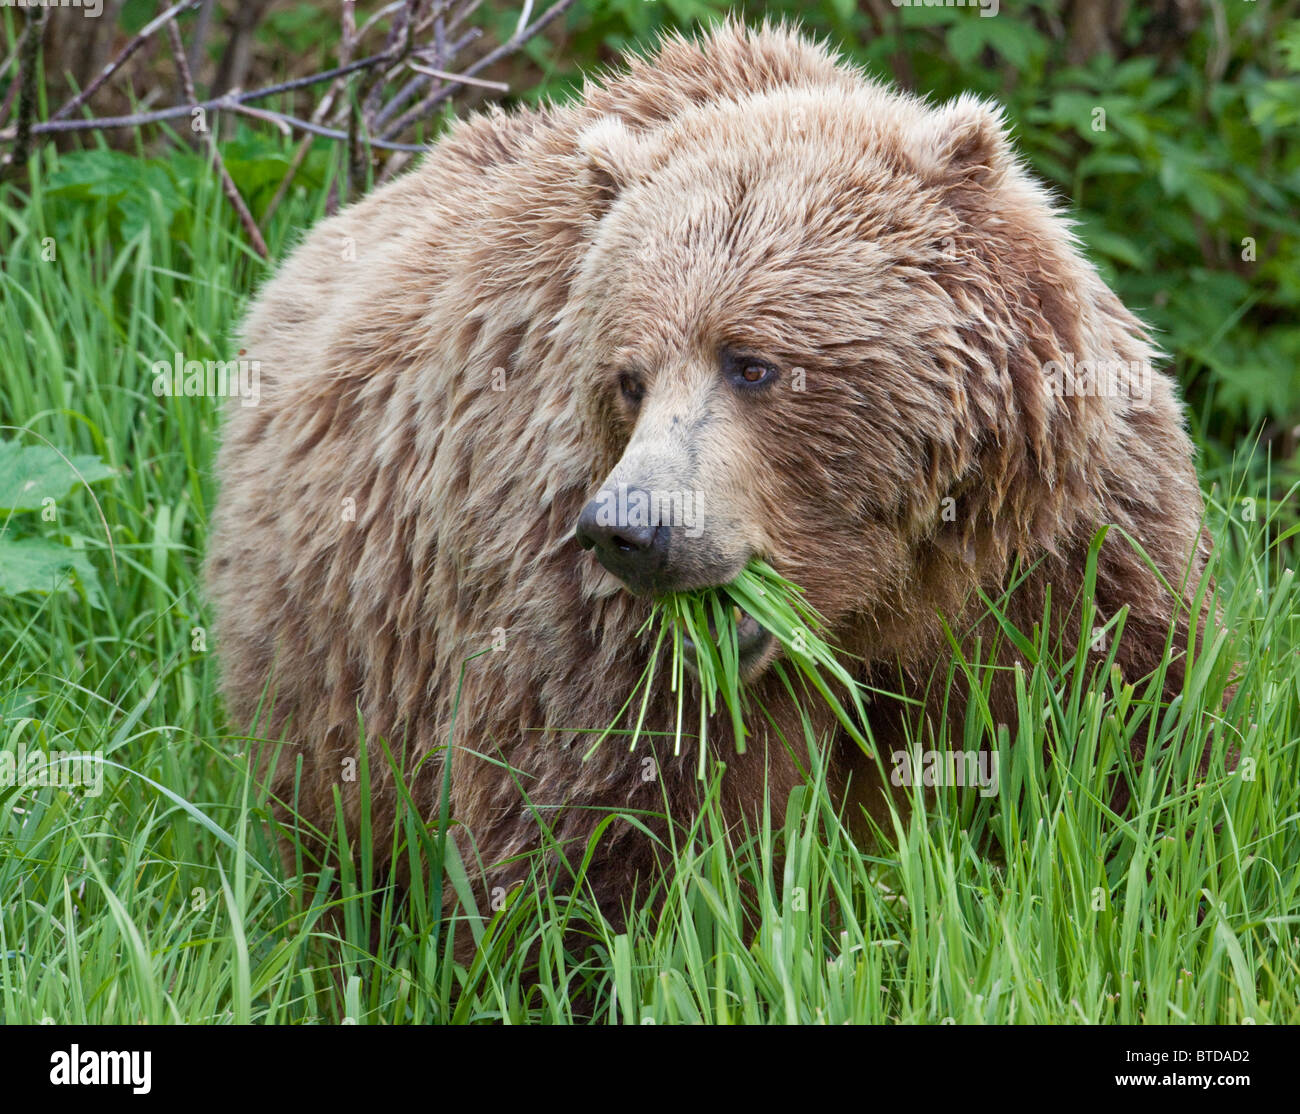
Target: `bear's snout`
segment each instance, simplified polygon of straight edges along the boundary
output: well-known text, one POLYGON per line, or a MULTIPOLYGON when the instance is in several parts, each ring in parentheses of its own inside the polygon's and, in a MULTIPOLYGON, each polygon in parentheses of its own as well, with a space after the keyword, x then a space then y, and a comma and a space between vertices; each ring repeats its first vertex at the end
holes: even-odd
POLYGON ((720 544, 719 536, 735 534, 724 527, 718 532, 705 531, 703 491, 664 487, 611 478, 603 485, 577 518, 574 538, 582 548, 590 551, 602 565, 636 595, 659 595, 673 591, 717 586, 731 581, 752 554, 737 535, 730 546, 720 544))
POLYGON ((650 506, 649 494, 638 488, 628 489, 622 489, 623 500, 605 490, 588 503, 578 518, 575 539, 583 549, 591 550, 603 566, 637 592, 648 593, 662 587, 668 556, 670 527, 653 519, 648 510, 642 512, 639 508, 650 506))

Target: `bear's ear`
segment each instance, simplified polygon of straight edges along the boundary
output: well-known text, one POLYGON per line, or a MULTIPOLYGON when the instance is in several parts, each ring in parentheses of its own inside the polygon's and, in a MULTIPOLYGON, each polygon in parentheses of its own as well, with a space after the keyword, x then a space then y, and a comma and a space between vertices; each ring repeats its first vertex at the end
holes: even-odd
POLYGON ((928 181, 946 188, 975 183, 987 187, 995 186, 1015 163, 1001 107, 968 94, 963 94, 927 115, 925 121, 913 134, 911 146, 913 160, 919 174, 928 181))
POLYGON ((633 132, 619 117, 603 116, 589 126, 579 135, 578 146, 586 160, 590 173, 602 191, 610 200, 627 187, 647 177, 655 167, 655 144, 646 137, 633 132))

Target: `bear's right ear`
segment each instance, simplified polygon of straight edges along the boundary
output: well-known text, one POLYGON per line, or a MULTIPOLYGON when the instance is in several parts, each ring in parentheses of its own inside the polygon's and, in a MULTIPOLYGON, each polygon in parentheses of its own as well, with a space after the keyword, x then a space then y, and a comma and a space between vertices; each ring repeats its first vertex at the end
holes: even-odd
POLYGON ((619 117, 604 115, 579 134, 578 145, 587 162, 589 173, 607 200, 611 200, 629 186, 649 176, 656 163, 655 145, 645 137, 634 133, 619 117))
POLYGON ((914 161, 921 176, 928 181, 950 188, 959 188, 972 183, 987 187, 995 186, 1015 164, 1007 132, 1005 117, 1001 107, 968 94, 963 94, 927 114, 924 125, 912 138, 914 161))

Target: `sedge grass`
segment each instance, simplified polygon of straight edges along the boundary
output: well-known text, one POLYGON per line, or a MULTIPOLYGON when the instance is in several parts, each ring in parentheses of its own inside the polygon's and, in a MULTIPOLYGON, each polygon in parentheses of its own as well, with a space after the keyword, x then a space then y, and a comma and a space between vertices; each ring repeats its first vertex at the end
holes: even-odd
MULTIPOLYGON (((656 632, 650 659, 633 692, 610 727, 599 735, 588 754, 610 734, 639 693, 639 715, 630 734, 629 748, 634 748, 641 734, 662 652, 666 649, 670 691, 676 696, 676 717, 673 735, 674 754, 680 754, 683 741, 688 672, 693 672, 699 684, 698 777, 705 779, 709 720, 722 707, 728 714, 737 751, 744 754, 749 733, 745 716, 756 710, 744 687, 741 673, 738 626, 743 611, 776 639, 785 659, 826 703, 850 737, 870 755, 872 747, 862 729, 866 718, 859 684, 823 636, 825 620, 807 600, 804 591, 761 559, 753 560, 725 586, 670 593, 659 598, 641 634, 650 628, 656 632), (836 693, 837 687, 845 693, 843 701, 836 693)), ((794 691, 781 661, 773 664, 789 690, 794 691)))
MULTIPOLYGON (((917 797, 871 853, 854 843, 822 770, 750 832, 736 834, 717 809, 717 765, 709 768, 699 815, 675 818, 663 881, 615 927, 586 898, 581 873, 605 849, 598 831, 558 888, 542 864, 495 909, 442 909, 443 879, 459 884, 468 869, 441 818, 422 815, 400 796, 392 844, 379 845, 366 816, 334 844, 360 848, 359 867, 288 868, 277 855, 265 791, 248 772, 257 741, 228 725, 217 697, 215 654, 194 633, 209 625, 199 586, 218 424, 214 399, 154 398, 149 364, 174 352, 225 359, 227 331, 266 268, 247 249, 214 179, 202 178, 186 199, 190 235, 173 241, 159 218, 126 238, 113 235, 92 204, 45 190, 54 157, 40 154, 26 195, 0 185, 0 221, 9 236, 0 283, 0 423, 30 428, 69 453, 95 453, 115 468, 115 480, 98 490, 119 563, 114 576, 100 519, 85 491, 70 494, 44 529, 72 539, 101 570, 105 609, 65 592, 0 598, 0 745, 101 751, 108 762, 100 797, 35 786, 0 786, 0 1023, 270 1023, 621 1022, 1297 1023, 1300 1015, 1300 599, 1294 574, 1296 491, 1252 471, 1221 476, 1208 501, 1223 619, 1189 671, 1176 706, 1160 709, 1158 684, 1077 676, 1087 659, 1029 629, 1014 734, 1004 740, 978 700, 954 735, 945 716, 926 746, 1001 751, 1000 793, 986 798, 948 786, 917 797), (401 890, 367 865, 406 855, 412 884, 401 890), (452 931, 479 939, 479 956, 464 970, 452 961, 452 931), (1241 756, 1233 774, 1218 760, 1198 773, 1205 738, 1241 756), (1108 807, 1115 777, 1132 779, 1132 804, 1121 817, 1108 807), (1148 756, 1138 771, 1125 757, 1138 740, 1148 756), (44 238, 57 239, 57 260, 41 259, 44 238)), ((324 211, 325 192, 288 196, 266 236, 275 257, 324 211)), ((989 644, 941 665, 936 683, 983 693, 1000 660, 989 644)), ((538 843, 547 847, 552 814, 537 808, 538 843)))

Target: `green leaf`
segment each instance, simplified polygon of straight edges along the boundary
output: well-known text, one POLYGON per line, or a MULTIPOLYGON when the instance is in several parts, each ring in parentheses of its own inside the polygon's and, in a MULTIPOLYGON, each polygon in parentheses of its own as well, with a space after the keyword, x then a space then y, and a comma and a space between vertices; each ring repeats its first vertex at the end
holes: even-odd
POLYGON ((1081 159, 1078 165, 1078 172, 1081 178, 1097 178, 1125 174, 1137 175, 1143 173, 1143 165, 1140 159, 1129 153, 1101 150, 1097 150, 1081 159))
POLYGON ((0 595, 11 596, 27 592, 48 593, 58 589, 70 573, 92 607, 103 609, 102 593, 96 572, 84 551, 73 549, 46 538, 27 538, 15 539, 0 533, 0 595))
POLYGON ((135 188, 141 177, 141 161, 122 152, 107 150, 71 152, 61 157, 58 168, 49 175, 46 188, 50 195, 66 195, 73 199, 114 198, 119 197, 135 188))
POLYGON ((961 65, 971 65, 987 43, 987 37, 983 32, 979 21, 975 19, 953 23, 946 37, 948 51, 961 65))
POLYGON ((1030 68, 1033 58, 1044 52, 1045 43, 1042 35, 1029 23, 978 16, 977 20, 989 45, 1022 73, 1030 68))
POLYGON ((96 456, 86 455, 66 457, 47 445, 23 445, 16 441, 0 441, 0 512, 39 511, 45 498, 61 498, 82 483, 92 483, 111 477, 114 472, 96 456))
POLYGON ((1142 269, 1146 268, 1146 261, 1139 247, 1128 238, 1100 227, 1090 226, 1082 230, 1084 240, 1093 251, 1132 267, 1142 269))

